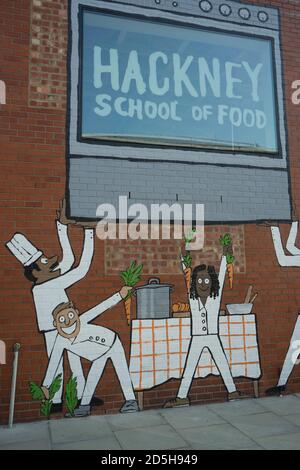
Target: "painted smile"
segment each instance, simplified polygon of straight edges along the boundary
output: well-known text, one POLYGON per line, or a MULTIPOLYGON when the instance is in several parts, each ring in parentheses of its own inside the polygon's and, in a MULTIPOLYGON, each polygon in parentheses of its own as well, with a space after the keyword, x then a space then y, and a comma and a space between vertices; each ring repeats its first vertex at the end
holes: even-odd
POLYGON ((60 263, 56 262, 51 266, 51 272, 53 272, 57 270, 59 266, 59 264, 60 263))
POLYGON ((65 328, 61 328, 64 333, 69 335, 73 333, 76 329, 77 325, 77 322, 74 323, 74 324, 69 327, 65 328))

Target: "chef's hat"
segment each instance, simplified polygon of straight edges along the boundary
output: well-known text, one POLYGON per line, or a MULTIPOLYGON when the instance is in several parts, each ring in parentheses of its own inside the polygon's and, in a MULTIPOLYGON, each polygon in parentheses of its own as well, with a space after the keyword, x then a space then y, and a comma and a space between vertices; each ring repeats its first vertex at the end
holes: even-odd
POLYGON ((34 246, 24 235, 17 233, 12 238, 9 242, 5 243, 7 247, 16 258, 26 267, 38 260, 43 253, 34 246))

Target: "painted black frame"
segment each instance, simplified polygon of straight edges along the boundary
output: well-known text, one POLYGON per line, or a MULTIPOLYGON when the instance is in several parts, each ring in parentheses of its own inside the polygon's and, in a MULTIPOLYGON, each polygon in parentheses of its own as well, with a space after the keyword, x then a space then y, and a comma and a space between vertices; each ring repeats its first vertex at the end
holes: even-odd
MULTIPOLYGON (((83 37, 84 33, 83 22, 83 18, 84 12, 102 13, 113 16, 140 19, 144 21, 153 22, 153 20, 146 18, 141 14, 132 14, 125 12, 120 13, 112 10, 104 10, 99 7, 93 7, 85 5, 79 5, 78 21, 79 27, 79 59, 78 82, 78 102, 79 104, 77 126, 77 141, 79 142, 97 146, 106 145, 113 147, 132 147, 136 148, 177 149, 188 151, 192 148, 194 152, 215 153, 217 149, 220 154, 231 155, 238 154, 244 156, 261 156, 273 159, 283 159, 282 144, 280 134, 279 120, 280 116, 278 98, 278 79, 276 71, 275 48, 275 43, 274 38, 264 35, 251 34, 244 32, 232 33, 232 35, 243 36, 252 39, 254 38, 268 40, 271 44, 271 53, 272 69, 274 84, 274 90, 275 120, 277 139, 277 152, 268 152, 246 151, 239 148, 235 150, 209 147, 199 145, 191 147, 187 145, 173 145, 170 143, 153 143, 126 141, 99 139, 86 138, 82 137, 82 90, 83 74, 82 70, 83 58, 83 37)), ((229 35, 228 31, 219 28, 199 26, 193 24, 189 24, 188 19, 184 25, 179 21, 157 18, 156 21, 163 24, 175 25, 184 28, 188 28, 205 30, 211 32, 221 33, 229 35)), ((182 163, 189 163, 183 160, 182 163)))

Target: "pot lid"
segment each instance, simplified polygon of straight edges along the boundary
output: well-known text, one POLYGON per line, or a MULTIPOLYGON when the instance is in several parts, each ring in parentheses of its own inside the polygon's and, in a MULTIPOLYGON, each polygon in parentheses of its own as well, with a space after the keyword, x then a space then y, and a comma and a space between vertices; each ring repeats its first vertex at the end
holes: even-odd
POLYGON ((153 289, 160 288, 164 287, 173 288, 173 285, 171 284, 161 284, 159 278, 151 278, 148 280, 148 284, 146 284, 142 286, 137 287, 134 289, 135 291, 145 289, 153 289))

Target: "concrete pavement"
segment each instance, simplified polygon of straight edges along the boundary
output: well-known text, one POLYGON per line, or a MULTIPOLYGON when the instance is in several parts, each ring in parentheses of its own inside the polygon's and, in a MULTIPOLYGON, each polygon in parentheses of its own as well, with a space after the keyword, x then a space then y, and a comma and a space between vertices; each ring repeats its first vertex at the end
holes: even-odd
POLYGON ((0 427, 0 450, 30 449, 93 450, 168 450, 239 449, 248 450, 267 449, 293 449, 300 450, 300 394, 286 396, 244 400, 235 402, 205 405, 197 405, 185 408, 166 410, 162 409, 124 415, 115 415, 93 416, 87 418, 54 420, 23 424, 18 424, 11 430, 3 426, 0 427))

